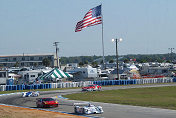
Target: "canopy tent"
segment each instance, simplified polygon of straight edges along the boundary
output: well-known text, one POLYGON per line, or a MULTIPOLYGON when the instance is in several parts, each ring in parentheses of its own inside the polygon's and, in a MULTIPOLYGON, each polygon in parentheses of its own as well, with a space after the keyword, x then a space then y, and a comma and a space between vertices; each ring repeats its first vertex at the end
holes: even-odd
POLYGON ((53 69, 49 72, 40 76, 39 79, 43 80, 52 79, 56 79, 67 78, 71 78, 74 76, 63 71, 58 69, 59 68, 55 68, 53 69))

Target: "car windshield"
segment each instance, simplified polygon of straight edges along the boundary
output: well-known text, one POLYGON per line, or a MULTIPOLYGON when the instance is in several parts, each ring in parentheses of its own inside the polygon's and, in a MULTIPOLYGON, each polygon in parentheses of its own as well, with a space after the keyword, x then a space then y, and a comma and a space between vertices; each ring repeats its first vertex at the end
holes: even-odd
POLYGON ((88 87, 93 87, 95 85, 88 85, 88 87))
POLYGON ((54 101, 54 99, 50 98, 44 98, 43 101, 54 101))

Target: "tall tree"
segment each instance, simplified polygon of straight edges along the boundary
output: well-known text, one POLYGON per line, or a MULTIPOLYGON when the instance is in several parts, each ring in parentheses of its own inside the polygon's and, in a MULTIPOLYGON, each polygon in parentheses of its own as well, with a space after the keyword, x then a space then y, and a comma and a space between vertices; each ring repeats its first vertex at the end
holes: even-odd
POLYGON ((17 61, 14 65, 14 67, 19 67, 19 62, 17 61))
POLYGON ((79 62, 79 66, 83 66, 84 65, 83 62, 79 62))
POLYGON ((46 58, 44 58, 42 62, 44 66, 48 67, 49 66, 51 62, 50 59, 46 58))
POLYGON ((114 61, 112 58, 109 62, 109 63, 113 63, 114 61))
POLYGON ((86 60, 85 59, 84 64, 88 64, 88 61, 86 60))

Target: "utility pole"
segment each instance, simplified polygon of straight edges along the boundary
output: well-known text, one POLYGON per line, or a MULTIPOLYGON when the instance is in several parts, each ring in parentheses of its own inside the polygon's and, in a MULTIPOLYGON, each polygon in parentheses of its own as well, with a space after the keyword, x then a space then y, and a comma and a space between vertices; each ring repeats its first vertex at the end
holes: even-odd
POLYGON ((59 63, 58 53, 59 49, 58 47, 58 43, 61 43, 59 42, 54 42, 54 46, 56 47, 56 55, 57 67, 60 68, 59 63))
POLYGON ((173 52, 174 48, 167 48, 171 51, 170 53, 170 57, 172 64, 173 62, 173 52))

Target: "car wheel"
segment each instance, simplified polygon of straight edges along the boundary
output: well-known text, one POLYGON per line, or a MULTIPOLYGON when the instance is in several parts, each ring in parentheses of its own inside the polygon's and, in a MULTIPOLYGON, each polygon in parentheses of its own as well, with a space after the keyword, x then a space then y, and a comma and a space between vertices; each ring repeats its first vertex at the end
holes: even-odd
POLYGON ((38 106, 37 104, 37 108, 40 108, 39 104, 38 106))
POLYGON ((42 103, 41 107, 44 108, 44 105, 42 103))
POLYGON ((75 114, 78 114, 76 107, 74 109, 75 114))
POLYGON ((82 112, 82 114, 85 114, 85 109, 83 107, 82 112))

